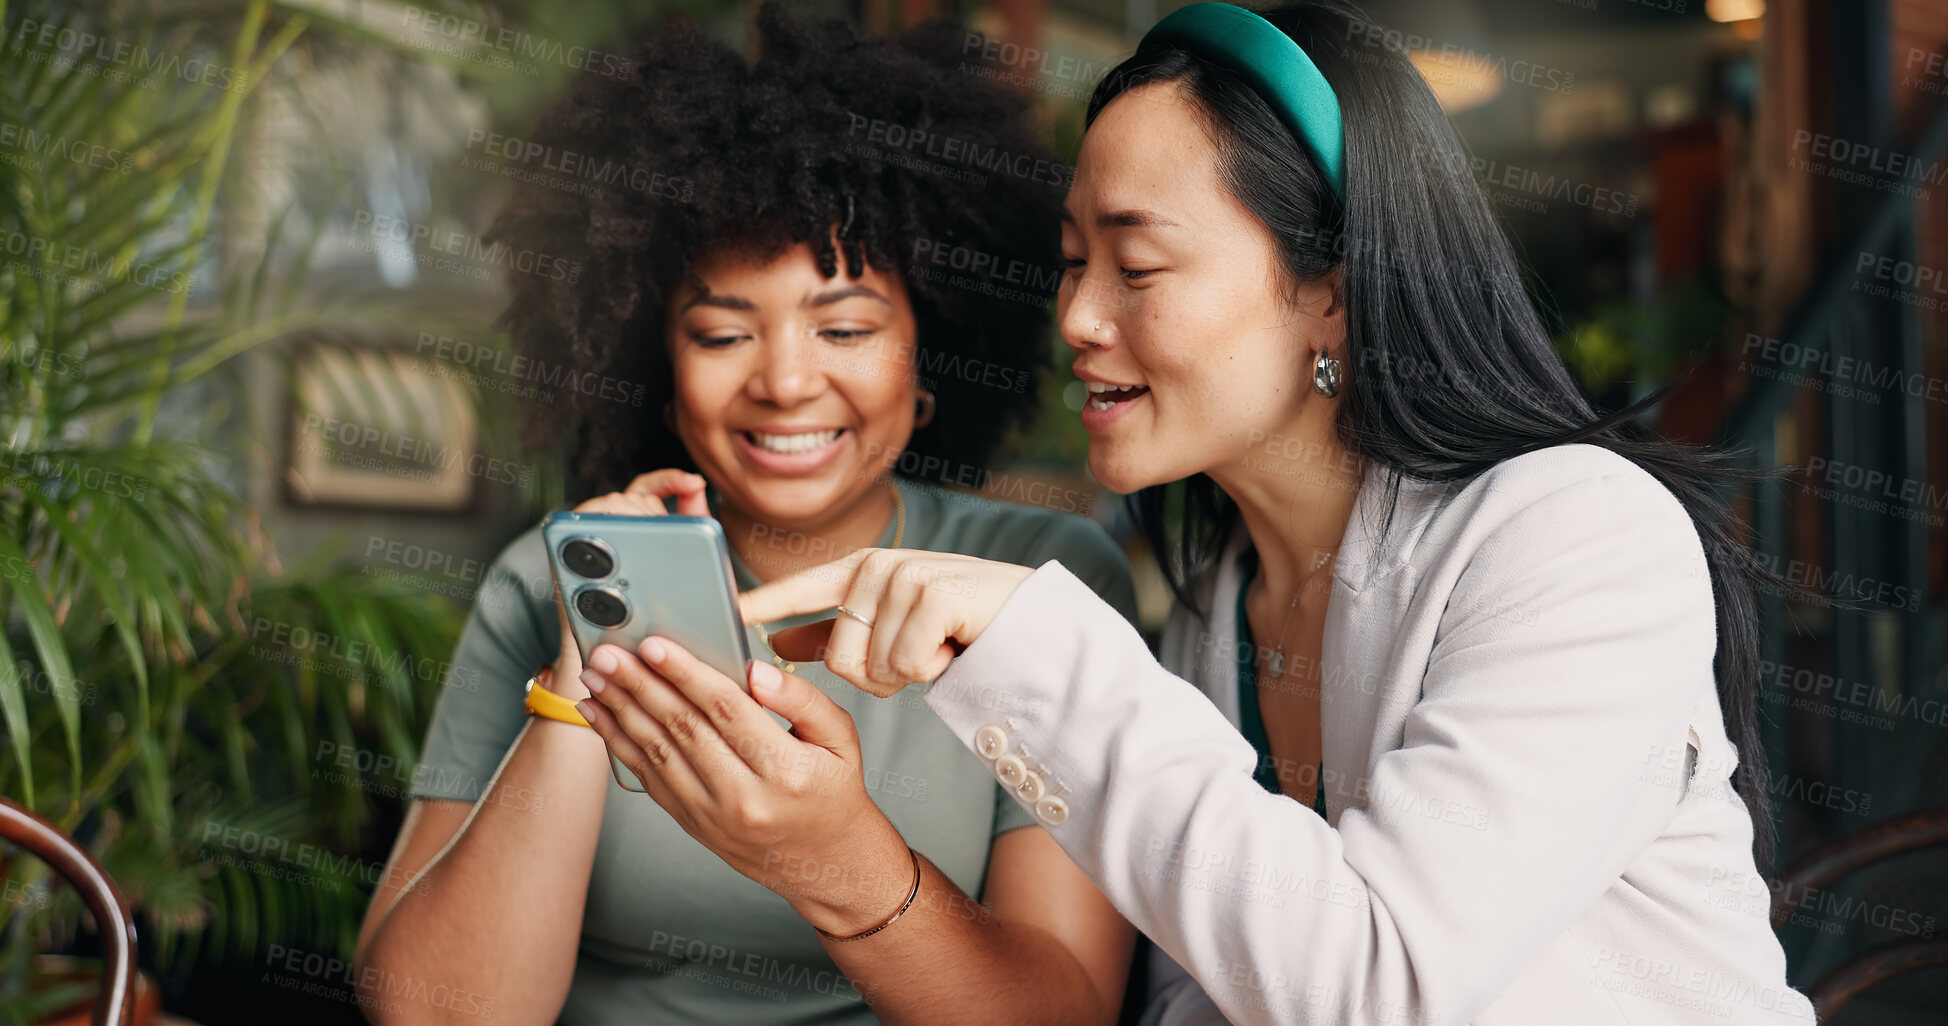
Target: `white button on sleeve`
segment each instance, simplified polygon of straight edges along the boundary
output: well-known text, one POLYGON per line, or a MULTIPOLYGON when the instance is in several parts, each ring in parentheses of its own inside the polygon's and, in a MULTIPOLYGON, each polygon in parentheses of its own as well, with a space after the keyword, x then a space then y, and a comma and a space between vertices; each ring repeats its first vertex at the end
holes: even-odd
POLYGON ((1030 772, 1022 759, 1014 755, 1002 755, 995 763, 996 776, 1003 785, 1012 788, 1017 787, 1030 772))
POLYGON ((984 758, 991 760, 997 759, 1008 751, 1007 732, 997 725, 989 724, 980 728, 975 734, 974 745, 976 752, 984 758))
POLYGON ((1047 796, 1036 803, 1034 810, 1036 815, 1050 826, 1058 826, 1066 822, 1069 815, 1069 809, 1066 802, 1059 796, 1047 796))
POLYGON ((1015 785, 1014 790, 1017 797, 1032 806, 1042 798, 1046 792, 1046 785, 1041 775, 1029 769, 1019 784, 1015 785))

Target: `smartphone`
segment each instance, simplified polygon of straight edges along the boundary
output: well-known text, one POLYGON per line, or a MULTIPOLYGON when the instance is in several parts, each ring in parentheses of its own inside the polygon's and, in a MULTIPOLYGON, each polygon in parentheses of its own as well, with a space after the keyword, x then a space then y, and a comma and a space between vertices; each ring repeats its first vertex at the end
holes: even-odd
MULTIPOLYGON (((749 649, 737 602, 728 546, 722 527, 714 518, 673 515, 635 516, 558 512, 544 520, 543 533, 558 599, 568 611, 568 621, 584 661, 599 644, 612 643, 632 652, 649 636, 667 637, 748 690, 749 649)), ((631 772, 612 757, 612 771, 620 785, 632 791, 644 790, 631 772)))

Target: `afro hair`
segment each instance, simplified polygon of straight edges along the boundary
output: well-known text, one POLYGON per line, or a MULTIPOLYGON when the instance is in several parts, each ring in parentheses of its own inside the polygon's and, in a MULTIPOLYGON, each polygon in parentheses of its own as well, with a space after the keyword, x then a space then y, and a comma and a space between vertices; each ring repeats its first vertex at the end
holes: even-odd
POLYGON ((557 443, 573 431, 570 471, 596 492, 623 487, 635 474, 664 466, 695 468, 661 413, 675 392, 663 337, 667 297, 700 257, 727 249, 764 263, 800 243, 811 243, 826 277, 870 267, 902 277, 917 320, 916 375, 936 396, 936 416, 915 433, 897 469, 946 468, 949 474, 979 473, 1011 431, 1024 425, 1037 407, 1041 370, 1050 362, 1049 313, 1061 266, 1058 217, 1070 170, 1057 162, 1033 129, 1026 101, 992 82, 997 68, 963 56, 992 50, 979 35, 949 19, 928 20, 891 39, 870 37, 842 21, 800 19, 768 1, 756 15, 759 56, 753 63, 683 20, 666 23, 637 51, 629 74, 619 78, 587 76, 543 117, 531 141, 627 173, 612 187, 561 190, 524 184, 498 215, 486 239, 519 250, 573 256, 584 268, 576 281, 510 273, 512 299, 499 324, 529 360, 643 386, 623 403, 610 390, 573 388, 565 405, 523 402, 522 431, 531 448, 557 443), (935 253, 954 253, 952 274, 940 269, 935 253))

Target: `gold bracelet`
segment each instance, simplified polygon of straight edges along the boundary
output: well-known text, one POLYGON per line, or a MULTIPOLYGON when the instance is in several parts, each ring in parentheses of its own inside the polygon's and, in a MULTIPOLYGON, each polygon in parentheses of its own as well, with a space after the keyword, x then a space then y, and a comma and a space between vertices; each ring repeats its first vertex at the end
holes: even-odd
POLYGON ((887 919, 876 926, 862 932, 847 936, 838 936, 827 932, 814 925, 814 930, 827 939, 840 942, 859 940, 877 933, 890 926, 904 915, 912 905, 920 888, 923 875, 920 864, 920 855, 909 846, 909 852, 913 861, 915 872, 915 879, 910 892, 901 907, 887 919))

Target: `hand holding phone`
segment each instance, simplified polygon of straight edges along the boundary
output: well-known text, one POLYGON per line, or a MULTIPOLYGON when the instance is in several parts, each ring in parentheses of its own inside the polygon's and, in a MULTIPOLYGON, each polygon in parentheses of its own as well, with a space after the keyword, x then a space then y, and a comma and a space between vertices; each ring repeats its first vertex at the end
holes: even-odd
POLYGON ((707 516, 644 516, 571 512, 552 514, 542 527, 558 592, 579 657, 585 659, 598 644, 615 644, 633 653, 650 635, 668 638, 731 679, 744 683, 750 656, 738 613, 728 548, 721 525, 707 516))
MULTIPOLYGON (((561 662, 579 675, 582 663, 599 644, 614 644, 634 654, 651 635, 667 638, 748 691, 749 652, 737 604, 728 546, 720 523, 708 517, 571 512, 551 515, 542 526, 564 629, 561 662)), ((611 752, 612 775, 625 790, 646 791, 628 770, 611 752)), ((576 689, 586 696, 586 688, 577 678, 576 689)))
MULTIPOLYGON (((632 516, 662 516, 669 512, 666 502, 674 500, 676 514, 690 516, 706 516, 705 479, 695 473, 668 468, 636 476, 625 490, 590 498, 574 508, 576 513, 603 513, 632 516)), ((556 606, 560 642, 548 688, 573 702, 590 696, 581 679, 582 653, 576 639, 567 610, 558 592, 556 606)))

